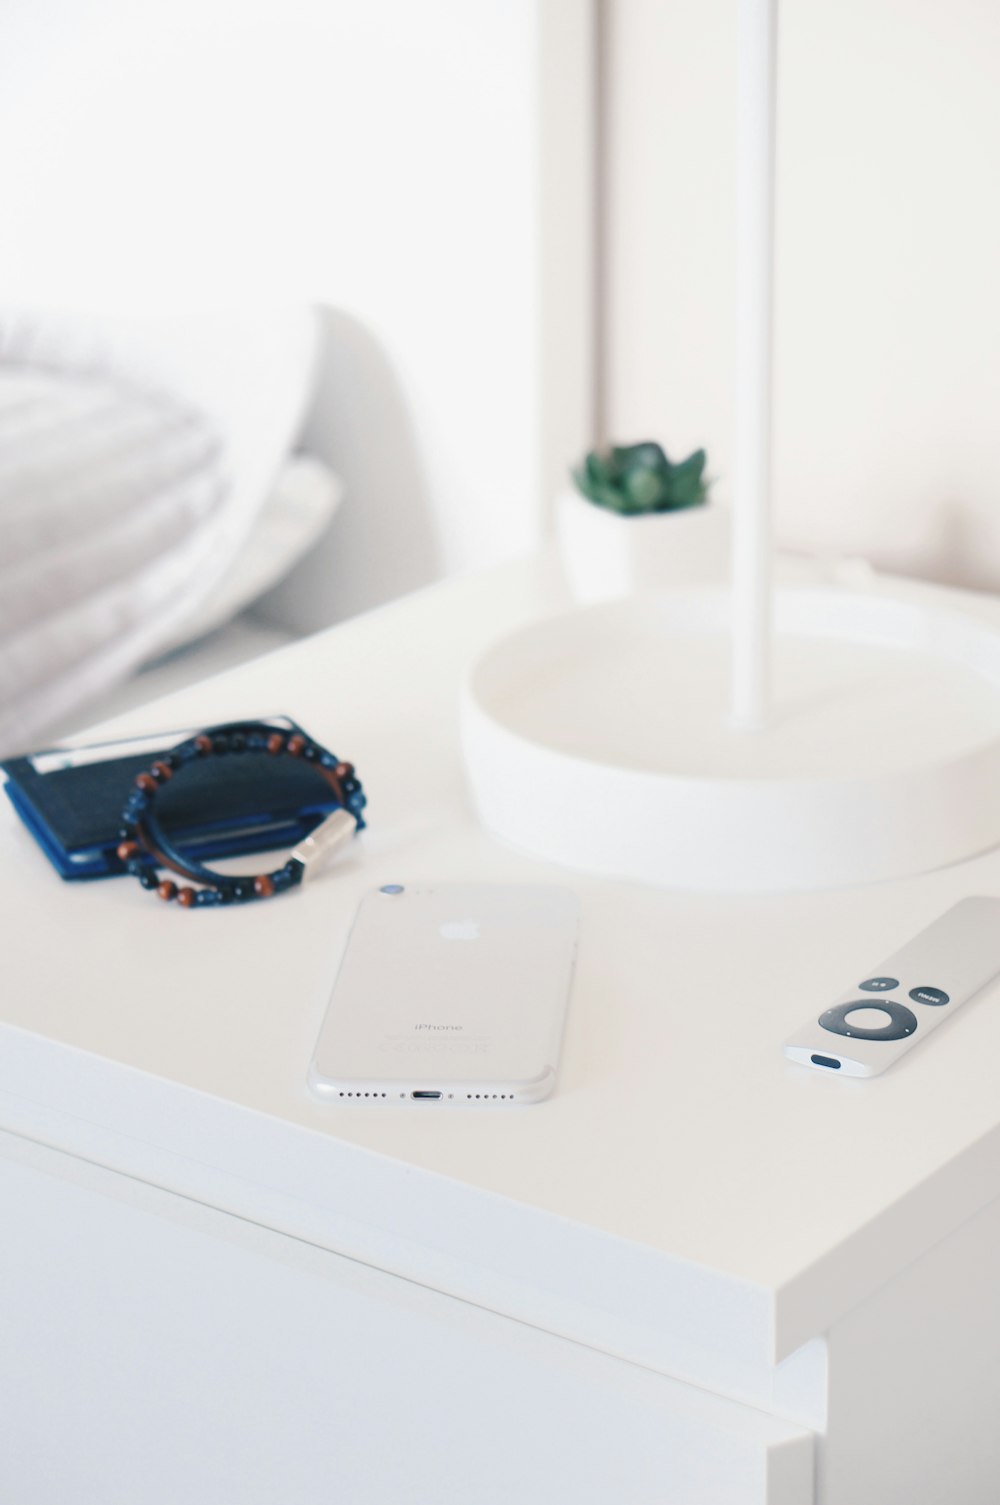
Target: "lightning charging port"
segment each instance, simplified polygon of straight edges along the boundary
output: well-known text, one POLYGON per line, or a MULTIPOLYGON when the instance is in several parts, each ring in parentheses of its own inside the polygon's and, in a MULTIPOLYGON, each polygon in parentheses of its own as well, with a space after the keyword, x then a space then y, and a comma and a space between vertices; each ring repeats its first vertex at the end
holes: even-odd
POLYGON ((433 1100, 440 1099, 442 1095, 441 1091, 431 1090, 413 1090, 410 1095, 413 1100, 433 1100))

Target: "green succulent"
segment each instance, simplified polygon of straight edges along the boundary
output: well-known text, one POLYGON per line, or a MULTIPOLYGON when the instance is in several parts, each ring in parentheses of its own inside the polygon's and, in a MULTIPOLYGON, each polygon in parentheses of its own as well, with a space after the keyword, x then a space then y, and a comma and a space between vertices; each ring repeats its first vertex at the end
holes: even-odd
POLYGON ((579 491, 595 504, 623 515, 647 514, 684 509, 705 502, 709 486, 704 476, 706 453, 701 448, 681 462, 672 463, 657 442, 642 443, 587 453, 582 467, 572 470, 573 478, 579 491))

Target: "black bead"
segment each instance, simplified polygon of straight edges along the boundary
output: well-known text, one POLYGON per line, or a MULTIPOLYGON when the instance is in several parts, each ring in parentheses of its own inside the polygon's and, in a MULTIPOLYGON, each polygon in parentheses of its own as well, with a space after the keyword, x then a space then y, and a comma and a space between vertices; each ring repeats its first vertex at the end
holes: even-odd
POLYGON ((220 735, 212 738, 212 746, 214 754, 224 754, 229 751, 230 743, 229 738, 225 736, 220 735))
POLYGON ((312 744, 307 744, 302 753, 303 759, 311 762, 316 761, 318 755, 318 749, 312 744))
POLYGON ((139 876, 140 883, 143 888, 149 890, 154 889, 158 887, 158 878, 155 872, 143 871, 139 876))
POLYGON ((234 753, 240 753, 246 750, 247 742, 246 734, 241 733, 235 733, 230 737, 229 742, 230 751, 234 753))

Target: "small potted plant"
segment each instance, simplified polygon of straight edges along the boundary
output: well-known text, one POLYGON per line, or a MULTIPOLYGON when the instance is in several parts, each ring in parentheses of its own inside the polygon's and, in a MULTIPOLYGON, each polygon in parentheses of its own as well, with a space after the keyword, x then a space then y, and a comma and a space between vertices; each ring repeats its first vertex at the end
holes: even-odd
POLYGON ((726 563, 726 522, 717 507, 707 505, 709 485, 705 475, 706 453, 700 448, 681 462, 672 462, 658 443, 650 441, 588 453, 582 464, 572 472, 576 489, 558 498, 557 529, 564 568, 575 597, 586 602, 608 599, 640 589, 656 589, 723 578, 726 563))

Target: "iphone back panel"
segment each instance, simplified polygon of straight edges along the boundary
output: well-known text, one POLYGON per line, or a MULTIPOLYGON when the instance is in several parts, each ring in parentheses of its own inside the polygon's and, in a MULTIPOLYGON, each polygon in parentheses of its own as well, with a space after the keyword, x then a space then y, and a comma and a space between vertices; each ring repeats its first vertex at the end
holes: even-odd
POLYGON ((390 884, 366 897, 359 907, 337 975, 309 1074, 310 1087, 323 1098, 350 1105, 415 1103, 459 1106, 514 1105, 542 1100, 554 1085, 576 945, 579 906, 573 893, 555 886, 390 884))

